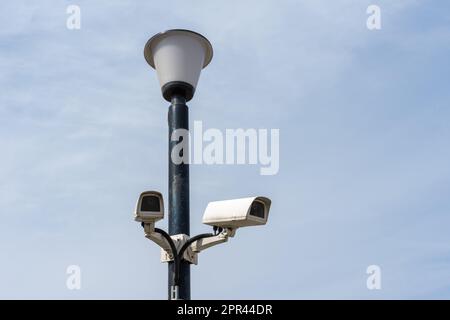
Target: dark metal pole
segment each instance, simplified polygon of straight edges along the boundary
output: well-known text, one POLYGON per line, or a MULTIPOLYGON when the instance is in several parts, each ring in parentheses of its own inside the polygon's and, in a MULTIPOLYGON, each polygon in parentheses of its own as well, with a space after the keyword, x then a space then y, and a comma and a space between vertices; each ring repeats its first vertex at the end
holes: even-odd
MULTIPOLYGON (((169 137, 169 207, 168 211, 169 219, 169 235, 183 234, 190 235, 189 212, 189 163, 175 164, 171 156, 172 149, 182 141, 181 137, 176 141, 172 141, 171 137, 173 132, 178 129, 182 129, 189 130, 188 108, 186 104, 186 99, 180 95, 174 95, 171 99, 171 103, 168 113, 169 137)), ((173 298, 177 295, 179 299, 190 300, 190 263, 182 259, 180 263, 178 288, 174 288, 174 262, 170 262, 168 267, 169 284, 168 291, 169 299, 173 298)), ((184 141, 185 149, 181 152, 189 152, 189 141, 184 141)), ((183 154, 178 154, 181 159, 183 154)))

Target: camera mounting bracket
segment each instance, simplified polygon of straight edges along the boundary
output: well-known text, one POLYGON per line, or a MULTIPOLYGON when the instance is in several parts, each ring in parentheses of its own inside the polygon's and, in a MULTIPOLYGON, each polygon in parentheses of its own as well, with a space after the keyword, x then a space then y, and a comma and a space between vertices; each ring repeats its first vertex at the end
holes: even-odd
MULTIPOLYGON (((154 223, 145 223, 143 224, 145 235, 145 237, 157 244, 161 249, 161 262, 169 262, 174 261, 174 254, 178 254, 178 253, 185 243, 189 240, 189 236, 185 234, 181 234, 170 236, 177 252, 173 253, 171 245, 168 240, 162 234, 155 231, 154 223)), ((197 264, 197 255, 193 253, 191 248, 189 246, 183 253, 183 259, 193 264, 197 264)))
POLYGON ((182 257, 179 257, 178 260, 184 260, 196 265, 198 264, 198 253, 216 245, 227 242, 229 237, 234 237, 236 230, 235 228, 227 228, 218 234, 217 235, 209 234, 198 235, 198 236, 191 238, 185 234, 180 234, 171 236, 160 230, 155 230, 154 223, 143 223, 144 233, 145 231, 145 237, 157 244, 161 249, 161 262, 171 262, 176 260, 174 255, 178 255, 182 252, 182 257))
POLYGON ((161 249, 167 251, 172 257, 173 261, 173 257, 171 247, 168 241, 162 235, 162 234, 155 232, 155 227, 154 223, 143 223, 144 233, 145 231, 145 237, 157 244, 161 249))
POLYGON ((190 247, 193 253, 197 254, 206 249, 219 244, 227 242, 229 237, 234 237, 236 230, 237 229, 232 229, 228 228, 216 235, 208 237, 198 239, 191 244, 190 247))

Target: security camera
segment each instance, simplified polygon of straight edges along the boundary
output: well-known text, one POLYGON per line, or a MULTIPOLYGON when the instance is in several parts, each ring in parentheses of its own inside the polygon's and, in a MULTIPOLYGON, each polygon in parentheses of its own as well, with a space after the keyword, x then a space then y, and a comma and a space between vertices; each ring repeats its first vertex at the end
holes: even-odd
POLYGON ((135 212, 135 220, 140 222, 149 223, 153 223, 159 220, 164 218, 164 207, 162 194, 156 191, 148 191, 141 193, 138 199, 135 212))
POLYGON ((210 202, 205 211, 203 217, 203 223, 209 225, 217 227, 233 229, 250 226, 264 225, 267 223, 268 215, 271 204, 271 200, 265 197, 253 197, 229 200, 210 202))

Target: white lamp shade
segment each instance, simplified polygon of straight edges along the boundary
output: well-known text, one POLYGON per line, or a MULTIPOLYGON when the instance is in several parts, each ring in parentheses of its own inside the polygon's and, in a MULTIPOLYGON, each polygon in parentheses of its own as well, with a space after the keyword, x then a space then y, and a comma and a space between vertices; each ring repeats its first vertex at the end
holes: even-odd
POLYGON ((192 96, 197 85, 201 70, 208 65, 212 58, 213 53, 211 44, 206 38, 199 34, 188 30, 170 30, 153 36, 147 43, 145 47, 144 54, 146 60, 156 71, 161 88, 164 94, 164 88, 169 85, 178 84, 184 84, 192 87, 192 96))

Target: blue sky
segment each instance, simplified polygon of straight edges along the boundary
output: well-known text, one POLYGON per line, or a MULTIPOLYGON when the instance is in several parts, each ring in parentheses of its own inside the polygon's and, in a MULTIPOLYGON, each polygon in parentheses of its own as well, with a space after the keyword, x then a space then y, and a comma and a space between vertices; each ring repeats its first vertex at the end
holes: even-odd
MULTIPOLYGON (((208 36, 214 48, 213 62, 202 72, 196 95, 190 103, 190 121, 201 120, 206 128, 280 128, 280 171, 274 176, 260 176, 258 166, 197 165, 191 167, 191 234, 210 231, 200 220, 208 201, 260 194, 273 199, 269 223, 266 227, 242 229, 228 244, 212 248, 199 256, 199 265, 192 267, 192 297, 200 299, 238 298, 266 299, 355 298, 371 299, 416 298, 450 299, 450 89, 450 28, 449 4, 435 1, 189 1, 42 1, 38 4, 25 1, 3 1, 0 5, 0 218, 0 298, 46 298, 81 299, 107 298, 166 299, 167 266, 159 262, 159 248, 147 240, 131 214, 138 194, 147 189, 161 190, 167 198, 167 103, 162 99, 155 73, 143 59, 143 45, 154 33, 173 28, 191 29, 208 36), (82 267, 82 290, 73 291, 66 289, 66 267, 73 264, 82 267), (366 9, 371 3, 381 6, 382 30, 370 31, 366 28, 366 9), (373 264, 382 267, 382 290, 366 289, 366 267, 373 264), (72 3, 81 6, 81 30, 66 29, 66 7, 72 3)), ((167 220, 158 225, 166 229, 167 220)))

